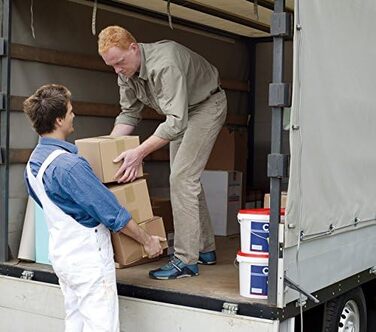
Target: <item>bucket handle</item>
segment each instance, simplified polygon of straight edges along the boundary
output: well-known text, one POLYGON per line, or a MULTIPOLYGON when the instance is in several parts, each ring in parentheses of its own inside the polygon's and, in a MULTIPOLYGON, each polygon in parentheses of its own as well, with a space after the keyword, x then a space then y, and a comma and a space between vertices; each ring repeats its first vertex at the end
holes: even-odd
POLYGON ((255 236, 264 240, 267 240, 268 244, 269 242, 269 237, 266 237, 266 238, 259 235, 251 231, 250 233, 255 236))

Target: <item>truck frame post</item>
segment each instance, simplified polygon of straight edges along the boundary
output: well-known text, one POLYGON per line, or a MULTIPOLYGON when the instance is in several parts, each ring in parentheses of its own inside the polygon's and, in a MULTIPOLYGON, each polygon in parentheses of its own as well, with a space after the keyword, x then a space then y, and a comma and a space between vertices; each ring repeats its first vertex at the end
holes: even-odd
POLYGON ((0 187, 0 262, 4 262, 8 260, 8 234, 9 198, 9 122, 10 116, 10 51, 11 29, 11 0, 3 0, 1 4, 2 6, 2 18, 1 51, 1 68, 2 74, 1 81, 0 104, 0 187))
POLYGON ((279 235, 280 223, 280 209, 281 203, 280 199, 282 178, 287 176, 287 156, 281 153, 282 147, 282 136, 283 108, 290 104, 289 84, 283 83, 284 67, 284 38, 291 36, 291 14, 285 12, 285 0, 275 0, 274 5, 274 10, 272 17, 271 35, 273 36, 273 81, 269 86, 269 103, 272 113, 271 142, 271 152, 268 156, 268 176, 270 179, 270 213, 269 264, 268 301, 270 305, 281 307, 283 306, 283 243, 280 243, 279 235))

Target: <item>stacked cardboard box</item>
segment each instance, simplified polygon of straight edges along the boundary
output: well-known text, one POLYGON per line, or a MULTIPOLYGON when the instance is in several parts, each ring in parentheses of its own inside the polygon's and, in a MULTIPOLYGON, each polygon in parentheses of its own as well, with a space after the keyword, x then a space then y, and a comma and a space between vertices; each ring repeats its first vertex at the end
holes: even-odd
POLYGON ((153 217, 153 213, 149 196, 146 180, 144 179, 138 179, 131 183, 121 184, 108 184, 107 186, 109 190, 113 193, 119 202, 121 206, 126 207, 135 222, 139 224, 153 217))
MULTIPOLYGON (((163 221, 161 217, 154 217, 146 181, 145 179, 138 179, 132 183, 120 184, 113 183, 115 174, 121 165, 121 162, 117 163, 112 162, 118 155, 124 151, 135 148, 139 145, 139 138, 135 136, 126 136, 116 137, 104 136, 99 137, 76 140, 76 144, 80 155, 84 157, 89 163, 100 180, 107 185, 108 189, 113 193, 118 200, 121 206, 125 207, 130 213, 134 221, 142 228, 150 234, 166 237, 163 221)), ((116 233, 112 233, 112 241, 114 249, 115 259, 119 267, 133 266, 137 263, 147 262, 147 256, 141 244, 121 232, 116 233)), ((138 172, 138 178, 144 174, 141 166, 138 172)), ((163 249, 167 248, 167 241, 162 243, 163 249)))
MULTIPOLYGON (((102 183, 110 183, 114 181, 114 176, 121 165, 121 162, 115 164, 113 160, 124 151, 135 148, 139 145, 139 136, 120 136, 120 137, 104 136, 91 138, 81 139, 75 141, 76 146, 78 147, 79 153, 82 156, 88 161, 97 177, 101 180, 102 183)), ((143 175, 142 166, 140 166, 137 177, 141 177, 143 175)))

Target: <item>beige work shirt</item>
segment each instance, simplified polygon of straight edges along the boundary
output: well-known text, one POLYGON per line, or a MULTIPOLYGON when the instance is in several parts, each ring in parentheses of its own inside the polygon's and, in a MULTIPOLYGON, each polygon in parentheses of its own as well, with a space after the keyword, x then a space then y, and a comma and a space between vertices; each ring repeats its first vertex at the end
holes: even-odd
POLYGON ((118 82, 120 90, 120 97, 121 113, 117 116, 115 124, 125 124, 136 126, 141 119, 141 112, 145 104, 154 109, 159 113, 166 115, 166 121, 160 124, 153 135, 172 141, 183 134, 187 126, 188 118, 188 112, 205 100, 219 88, 219 77, 217 69, 201 56, 185 47, 173 41, 162 41, 148 44, 139 43, 141 54, 141 61, 140 72, 131 78, 127 78, 119 73, 118 82))

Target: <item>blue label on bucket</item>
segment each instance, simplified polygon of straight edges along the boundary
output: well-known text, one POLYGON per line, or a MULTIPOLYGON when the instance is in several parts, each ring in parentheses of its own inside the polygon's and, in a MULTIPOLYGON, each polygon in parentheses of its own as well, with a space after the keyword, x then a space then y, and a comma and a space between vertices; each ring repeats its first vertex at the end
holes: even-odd
POLYGON ((251 221, 250 245, 250 250, 253 251, 264 252, 268 252, 269 250, 269 222, 251 221))
POLYGON ((260 265, 251 265, 250 268, 250 294, 258 295, 267 296, 268 290, 268 266, 266 265, 258 266, 260 265))

